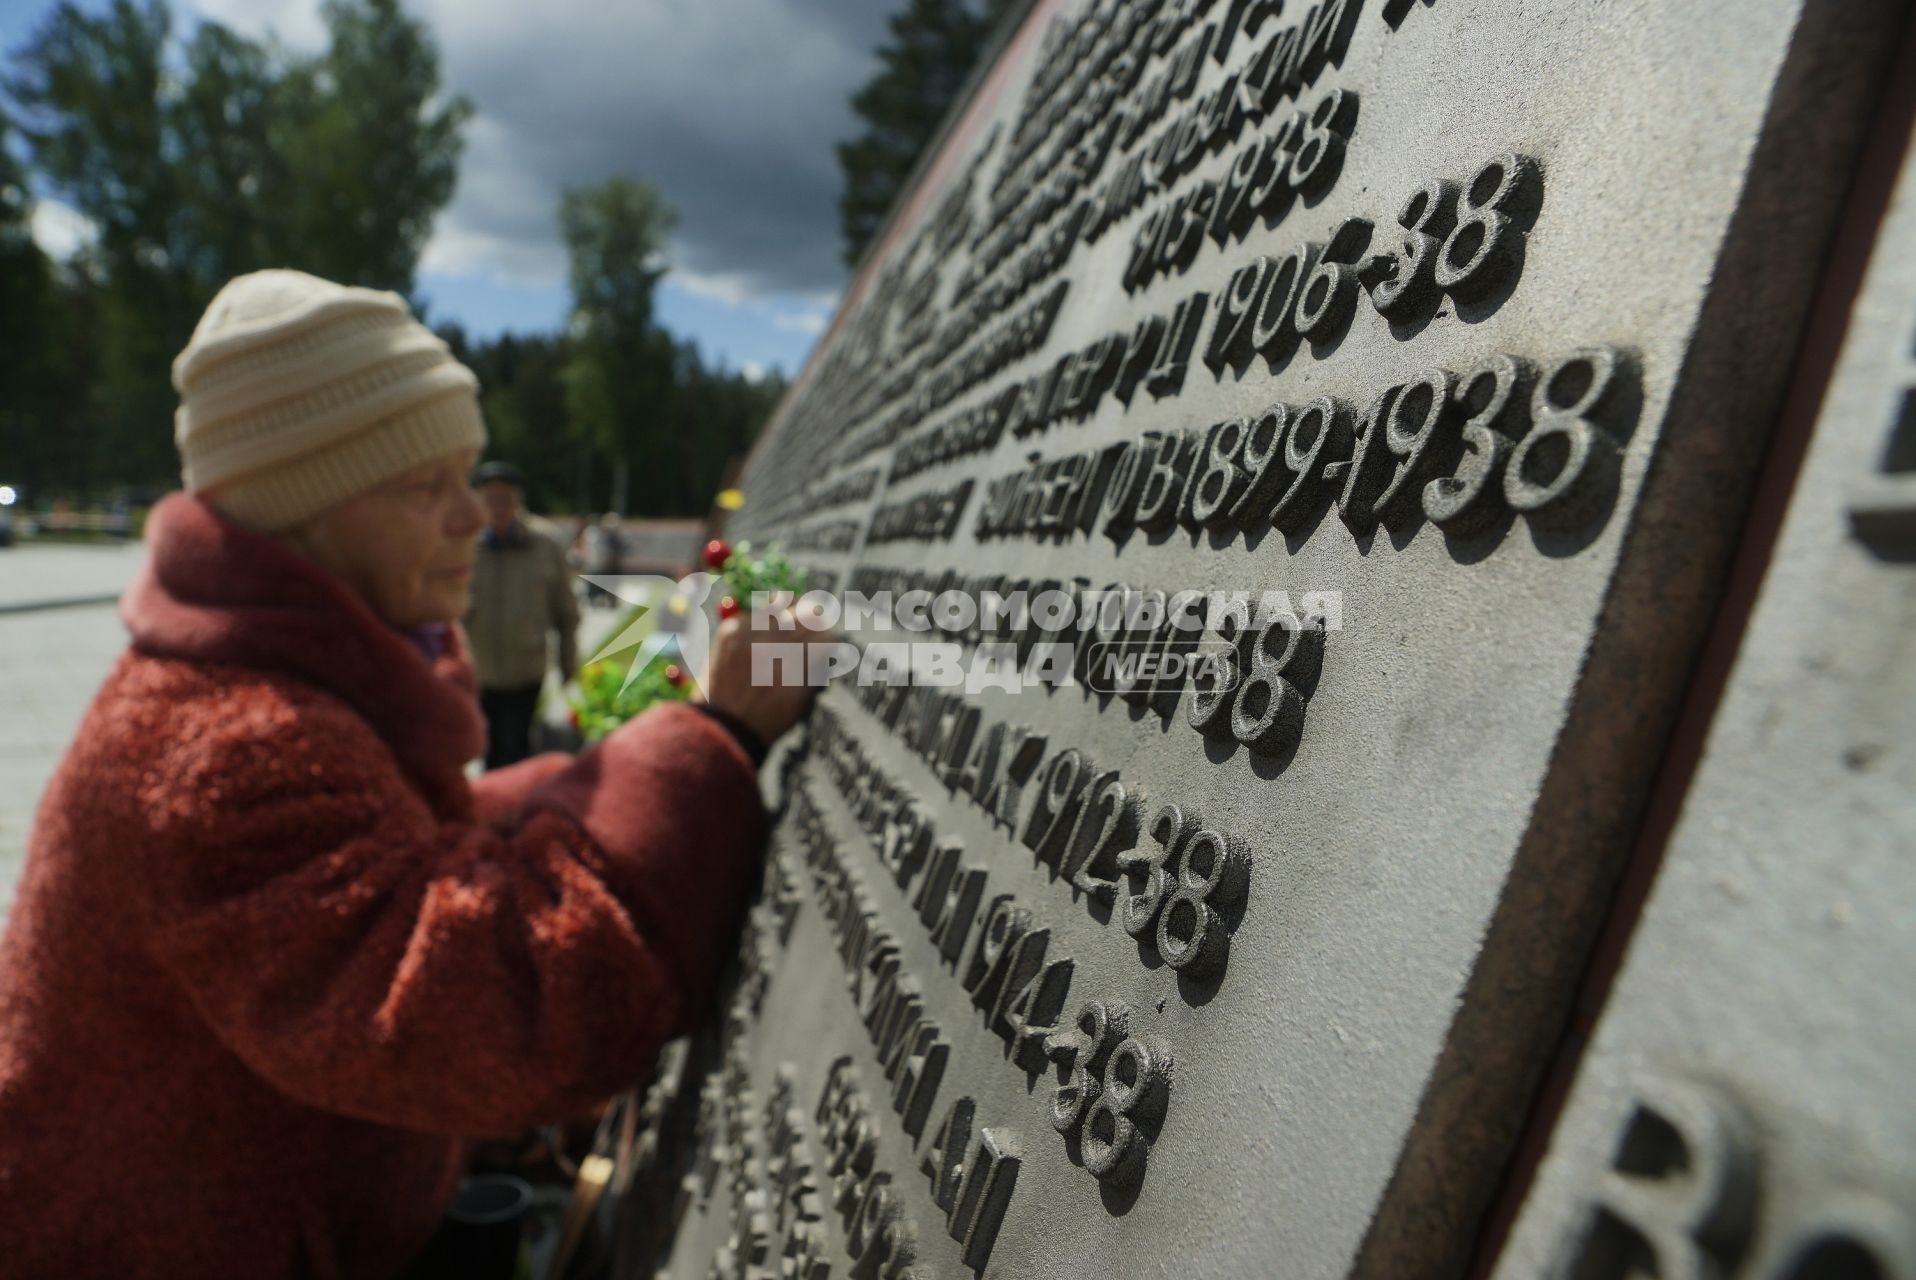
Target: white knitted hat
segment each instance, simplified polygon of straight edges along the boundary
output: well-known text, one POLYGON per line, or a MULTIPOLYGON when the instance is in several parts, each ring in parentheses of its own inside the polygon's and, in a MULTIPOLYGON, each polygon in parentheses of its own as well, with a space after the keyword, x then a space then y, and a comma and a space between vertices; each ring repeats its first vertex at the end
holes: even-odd
POLYGON ((185 488, 205 496, 238 522, 265 532, 282 531, 428 460, 459 448, 483 449, 486 436, 476 400, 477 380, 430 330, 415 320, 398 294, 335 284, 295 270, 265 270, 234 278, 215 296, 171 372, 181 398, 175 425, 185 488))

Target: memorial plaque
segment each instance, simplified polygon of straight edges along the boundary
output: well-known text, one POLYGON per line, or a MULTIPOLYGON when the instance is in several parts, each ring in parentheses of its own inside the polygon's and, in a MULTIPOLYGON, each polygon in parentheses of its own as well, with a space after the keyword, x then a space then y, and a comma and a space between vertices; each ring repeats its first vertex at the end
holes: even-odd
POLYGON ((958 109, 747 468, 734 536, 778 541, 845 604, 848 646, 817 659, 833 680, 802 735, 766 766, 780 820, 732 990, 677 1087, 682 1144, 659 1143, 653 1175, 680 1179, 669 1210, 632 1210, 625 1265, 670 1276, 1449 1276, 1463 1269, 1587 956, 1710 617, 1904 6, 1894 3, 1625 0, 1148 0, 1030 6, 958 109))
POLYGON ((1907 977, 1916 971, 1916 873, 1909 856, 1916 813, 1916 626, 1916 540, 1895 490, 1908 479, 1916 407, 1916 166, 1906 165, 1885 222, 1755 611, 1650 897, 1498 1276, 1601 1280, 1635 1274, 1714 1275, 1761 1280, 1894 1280, 1916 1276, 1916 1095, 1909 1086, 1916 1037, 1907 977))

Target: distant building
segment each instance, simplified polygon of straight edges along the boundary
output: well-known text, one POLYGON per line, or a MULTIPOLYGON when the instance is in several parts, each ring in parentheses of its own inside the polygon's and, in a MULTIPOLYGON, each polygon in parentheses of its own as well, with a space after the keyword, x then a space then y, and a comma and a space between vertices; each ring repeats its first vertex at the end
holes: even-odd
POLYGON ((621 572, 628 574, 659 574, 677 579, 699 567, 702 548, 708 536, 706 521, 698 518, 679 519, 627 520, 621 525, 620 532, 623 545, 621 572))

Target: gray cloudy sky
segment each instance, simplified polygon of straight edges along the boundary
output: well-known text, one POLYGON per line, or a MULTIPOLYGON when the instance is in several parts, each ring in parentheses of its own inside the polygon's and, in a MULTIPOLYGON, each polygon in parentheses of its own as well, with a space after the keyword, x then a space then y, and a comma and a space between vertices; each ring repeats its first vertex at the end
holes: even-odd
MULTIPOLYGON (((552 327, 564 314, 564 265, 553 216, 562 186, 627 172, 651 180, 680 212, 673 274, 660 300, 664 321, 738 363, 798 365, 846 277, 838 262, 836 141, 853 132, 849 95, 872 74, 887 17, 903 0, 406 0, 437 33, 447 85, 475 103, 457 196, 440 221, 423 265, 421 284, 436 314, 451 315, 479 333, 552 327)), ((205 16, 257 37, 271 32, 298 49, 322 42, 317 0, 177 0, 180 25, 205 16)), ((47 8, 46 0, 0 0, 14 18, 47 8)))
MULTIPOLYGON (((464 186, 452 210, 440 265, 463 265, 467 256, 496 244, 509 271, 553 267, 552 207, 561 184, 633 171, 654 181, 681 211, 678 259, 688 273, 750 291, 833 292, 839 286, 835 205, 839 181, 830 144, 853 129, 847 97, 870 74, 885 15, 898 0, 647 0, 619 5, 580 0, 422 0, 443 44, 448 78, 478 106, 464 186)), ((208 0, 245 9, 257 0, 208 0)))

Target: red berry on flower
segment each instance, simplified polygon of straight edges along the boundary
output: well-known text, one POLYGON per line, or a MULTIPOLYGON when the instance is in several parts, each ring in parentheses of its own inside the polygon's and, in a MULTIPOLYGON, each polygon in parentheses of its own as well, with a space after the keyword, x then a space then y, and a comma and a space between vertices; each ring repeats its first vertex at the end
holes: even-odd
POLYGON ((718 615, 721 620, 726 620, 737 616, 741 610, 740 602, 734 597, 728 595, 722 598, 718 606, 718 615))
POLYGON ((714 539, 707 542, 703 550, 703 562, 709 569, 720 570, 733 553, 729 544, 723 540, 714 539))
POLYGON ((686 682, 687 678, 683 670, 676 664, 669 664, 664 670, 664 677, 669 684, 675 687, 683 686, 686 682))

